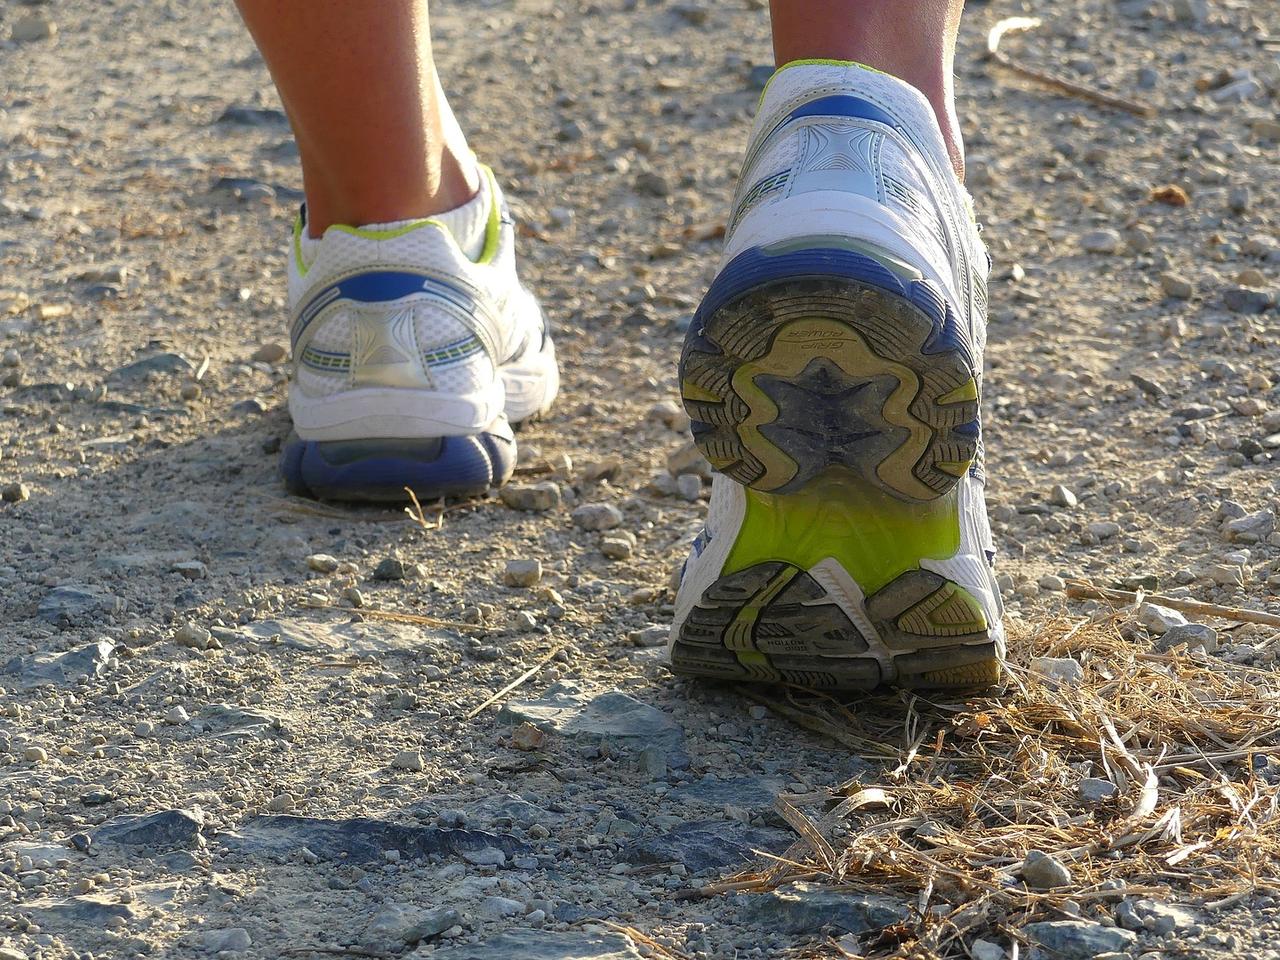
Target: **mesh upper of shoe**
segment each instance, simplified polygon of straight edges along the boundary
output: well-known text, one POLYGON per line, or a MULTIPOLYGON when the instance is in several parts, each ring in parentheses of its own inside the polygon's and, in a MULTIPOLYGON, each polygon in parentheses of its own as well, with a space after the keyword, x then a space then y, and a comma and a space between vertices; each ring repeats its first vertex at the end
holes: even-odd
POLYGON ((308 243, 309 264, 301 268, 297 242, 289 258, 289 301, 293 316, 327 288, 361 274, 404 271, 436 279, 444 286, 415 293, 392 302, 373 304, 356 302, 340 297, 320 310, 295 345, 295 385, 308 397, 330 396, 354 386, 353 372, 359 360, 354 342, 358 328, 366 328, 381 313, 389 324, 409 313, 413 323, 402 327, 397 343, 419 363, 422 389, 463 394, 495 381, 497 366, 509 359, 513 350, 539 331, 526 330, 534 313, 510 309, 519 284, 515 269, 513 228, 495 184, 489 183, 503 214, 496 230, 496 243, 483 262, 473 262, 462 252, 446 228, 432 220, 357 229, 332 227, 321 240, 308 243))
MULTIPOLYGON (((756 115, 726 240, 725 263, 739 252, 749 237, 736 238, 736 229, 751 212, 813 190, 848 190, 874 199, 890 213, 896 231, 908 242, 928 274, 940 281, 949 300, 967 318, 979 368, 985 340, 986 276, 989 264, 972 213, 972 201, 955 175, 931 104, 917 89, 894 77, 854 64, 806 63, 782 68, 769 83, 756 115)), ((856 237, 859 225, 850 223, 849 232, 856 237)))

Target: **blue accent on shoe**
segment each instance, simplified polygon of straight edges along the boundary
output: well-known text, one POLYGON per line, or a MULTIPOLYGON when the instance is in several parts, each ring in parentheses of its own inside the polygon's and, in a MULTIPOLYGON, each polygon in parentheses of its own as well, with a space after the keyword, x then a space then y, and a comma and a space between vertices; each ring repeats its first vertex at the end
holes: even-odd
POLYGON ((712 539, 710 532, 704 527, 695 538, 692 545, 692 549, 695 556, 700 556, 712 539))
POLYGON ((353 275, 319 290, 297 313, 291 333, 291 340, 295 348, 302 334, 324 307, 337 300, 343 299, 364 303, 383 303, 395 301, 419 293, 429 293, 442 299, 468 314, 476 313, 476 302, 466 291, 436 277, 415 272, 393 271, 367 271, 353 275))
POLYGON ((836 116, 867 120, 884 124, 897 130, 899 126, 893 116, 873 103, 864 99, 848 95, 833 95, 815 99, 790 112, 781 123, 786 123, 796 119, 818 116, 836 116))
POLYGON ((980 426, 979 421, 975 420, 960 424, 952 428, 954 432, 962 436, 976 438, 980 435, 980 426))
POLYGON ((734 258, 716 277, 694 316, 688 335, 689 341, 702 336, 705 320, 729 302, 757 287, 771 282, 806 277, 829 277, 852 280, 877 287, 905 299, 932 319, 936 329, 924 347, 926 354, 958 349, 972 368, 974 353, 968 333, 956 312, 933 283, 923 279, 904 280, 872 256, 848 249, 819 247, 798 250, 789 243, 774 254, 766 247, 749 248, 734 258))
POLYGON ((495 433, 421 440, 391 439, 348 441, 306 441, 292 433, 280 454, 280 471, 289 493, 322 500, 384 502, 407 502, 405 487, 411 488, 420 500, 480 495, 508 481, 515 467, 515 440, 495 433))

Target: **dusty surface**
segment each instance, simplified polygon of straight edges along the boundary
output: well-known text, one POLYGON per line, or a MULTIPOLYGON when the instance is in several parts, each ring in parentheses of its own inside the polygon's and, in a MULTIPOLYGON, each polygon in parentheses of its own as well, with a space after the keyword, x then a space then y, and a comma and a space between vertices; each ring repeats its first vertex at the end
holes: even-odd
MULTIPOLYGON (((557 325, 567 388, 552 417, 522 432, 521 481, 558 483, 560 507, 519 513, 496 499, 451 510, 429 531, 392 512, 317 507, 285 499, 273 455, 287 427, 284 366, 251 359, 262 345, 284 342, 282 249, 300 185, 293 146, 262 65, 228 3, 59 0, 43 7, 3 6, 0 37, 44 32, 23 17, 53 20, 56 37, 0 44, 0 381, 0 483, 13 484, 0 507, 0 957, 276 956, 310 946, 462 957, 634 956, 630 941, 583 918, 626 924, 689 957, 839 956, 821 928, 830 916, 730 896, 690 901, 676 894, 793 838, 769 809, 775 792, 810 794, 877 771, 861 758, 722 688, 672 679, 653 640, 670 621, 668 579, 700 523, 702 507, 653 482, 685 438, 670 405, 681 332, 718 259, 712 227, 723 220, 769 46, 763 11, 642 2, 441 4, 435 22, 448 89, 478 152, 497 169, 523 223, 523 271, 557 325), (578 501, 619 506, 636 553, 615 561, 570 516, 578 501), (513 696, 546 704, 467 714, 554 649, 553 661, 513 696), (350 586, 367 607, 432 617, 428 624, 352 617, 350 586), (510 559, 541 560, 540 584, 505 586, 510 559), (403 561, 403 580, 374 577, 387 558, 403 561), (542 738, 513 721, 555 724, 542 738), (122 817, 177 810, 140 826, 122 817)), ((1278 52, 1259 43, 1267 4, 1176 2, 998 2, 970 9, 958 74, 971 180, 995 260, 986 400, 991 503, 1011 617, 1030 623, 1091 608, 1062 598, 1063 578, 1138 584, 1209 601, 1280 611, 1280 471, 1277 152, 1278 52), (1152 102, 1158 115, 1142 119, 1063 97, 982 65, 977 52, 996 18, 1028 11, 1046 16, 1044 29, 1009 45, 1082 80, 1152 102), (1149 199, 1165 183, 1186 189, 1183 207, 1149 199)), ((1266 888, 1173 934, 1144 933, 1132 950, 1159 955, 1272 957, 1279 923, 1266 888)), ((1219 630, 1217 657, 1270 667, 1276 629, 1211 621, 1219 630)), ((865 709, 902 710, 893 697, 865 709)))

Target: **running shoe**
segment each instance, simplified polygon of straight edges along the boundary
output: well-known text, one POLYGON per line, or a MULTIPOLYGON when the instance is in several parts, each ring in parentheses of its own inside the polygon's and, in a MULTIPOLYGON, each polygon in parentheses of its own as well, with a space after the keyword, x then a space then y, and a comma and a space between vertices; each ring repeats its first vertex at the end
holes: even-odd
POLYGON ((481 167, 480 226, 474 253, 468 256, 443 217, 366 226, 331 225, 317 241, 305 237, 305 209, 295 223, 288 275, 293 369, 288 402, 294 428, 282 451, 281 472, 290 493, 330 500, 387 502, 407 500, 406 486, 421 499, 478 495, 509 480, 517 455, 512 425, 546 412, 557 394, 559 379, 554 347, 539 305, 516 277, 513 222, 490 169, 481 167))
POLYGON ((680 362, 680 384, 696 442, 716 472, 706 526, 696 539, 682 574, 669 650, 677 673, 735 680, 785 682, 826 689, 870 689, 885 683, 918 688, 976 687, 997 681, 1004 648, 999 591, 992 570, 994 551, 985 509, 979 406, 989 263, 968 195, 954 173, 934 112, 921 92, 893 77, 850 62, 800 61, 777 70, 761 99, 727 233, 722 266, 693 319, 680 362))

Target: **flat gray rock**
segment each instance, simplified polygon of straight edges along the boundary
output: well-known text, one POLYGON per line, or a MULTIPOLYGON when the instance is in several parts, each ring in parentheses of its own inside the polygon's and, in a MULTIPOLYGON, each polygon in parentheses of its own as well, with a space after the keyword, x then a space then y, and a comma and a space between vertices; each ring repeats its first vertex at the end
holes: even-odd
POLYGON ((79 922, 102 927, 115 918, 130 920, 137 915, 131 906, 106 897, 81 896, 62 899, 45 899, 34 901, 23 906, 23 912, 32 914, 41 923, 51 927, 69 922, 79 922))
POLYGON ((526 845, 512 836, 475 830, 428 828, 369 818, 328 819, 286 815, 261 815, 250 819, 234 831, 216 835, 216 841, 230 851, 256 855, 289 856, 304 846, 321 859, 356 864, 384 864, 386 850, 398 850, 403 859, 417 859, 435 855, 458 857, 490 850, 500 851, 507 858, 527 851, 526 845))
POLYGON ((113 844, 138 847, 157 848, 189 846, 199 842, 204 819, 198 810, 173 809, 142 815, 121 815, 104 822, 91 834, 95 845, 113 844))
POLYGON ((652 837, 640 838, 627 845, 622 854, 625 861, 644 864, 680 863, 693 873, 732 866, 744 866, 758 859, 757 850, 778 854, 784 851, 795 838, 788 832, 765 828, 755 828, 734 820, 708 820, 682 824, 666 833, 652 837))
POLYGON ((1023 932, 1034 942, 1066 960, 1090 960, 1100 954, 1124 951, 1134 944, 1137 938, 1133 932, 1088 921, 1064 921, 1036 922, 1023 928, 1023 932))
POLYGON ((427 627, 388 623, 360 622, 316 622, 282 618, 254 622, 237 629, 239 634, 253 640, 276 642, 290 648, 311 652, 346 652, 360 654, 412 653, 430 647, 448 633, 427 627))
POLYGON ((82 585, 63 585, 52 589, 38 602, 37 618, 56 625, 73 624, 118 613, 125 609, 125 602, 120 598, 93 587, 82 585))
POLYGON ((194 365, 182 355, 177 353, 168 352, 155 354, 135 361, 115 369, 106 378, 108 382, 127 383, 142 381, 152 374, 169 375, 189 375, 195 371, 194 365))
POLYGON ((683 746, 684 730, 669 715, 620 691, 610 691, 593 696, 585 693, 575 683, 562 681, 548 688, 542 697, 534 700, 508 702, 499 713, 499 722, 510 724, 526 722, 573 740, 604 741, 638 750, 649 747, 657 747, 667 752, 669 764, 673 766, 686 759, 683 746))
POLYGON ((199 722, 217 738, 227 740, 258 739, 279 734, 283 728, 283 721, 278 717, 265 712, 223 703, 215 703, 202 708, 199 713, 199 722))
POLYGON ((744 920, 778 932, 797 935, 814 935, 823 931, 858 934, 881 929, 904 920, 910 912, 905 904, 889 898, 798 881, 769 892, 748 897, 740 913, 744 920))
POLYGON ((749 776, 721 779, 709 775, 677 787, 669 792, 668 798, 675 803, 699 803, 722 810, 726 806, 738 807, 754 815, 769 815, 773 813, 773 805, 776 797, 785 790, 785 782, 760 776, 749 776))
POLYGON ((0 674, 16 677, 22 686, 63 685, 74 683, 81 675, 92 678, 101 677, 105 672, 116 645, 107 640, 100 640, 76 649, 58 654, 39 654, 23 657, 14 657, 0 668, 0 674))
POLYGON ((440 960, 638 960, 642 957, 630 940, 620 934, 577 931, 557 933, 534 930, 512 930, 479 943, 449 947, 435 951, 431 956, 440 960))

